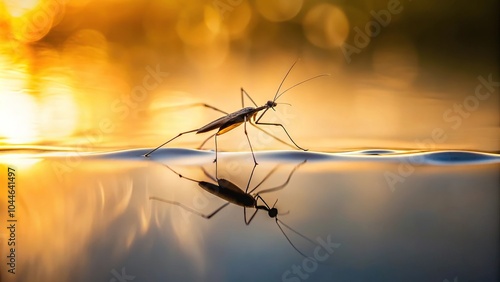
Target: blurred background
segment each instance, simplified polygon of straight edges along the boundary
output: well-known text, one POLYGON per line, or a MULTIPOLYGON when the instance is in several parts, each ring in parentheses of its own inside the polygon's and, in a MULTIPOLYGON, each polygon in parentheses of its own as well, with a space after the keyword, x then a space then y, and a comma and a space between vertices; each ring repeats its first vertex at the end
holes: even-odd
MULTIPOLYGON (((298 0, 264 1, 230 0, 196 1, 140 0, 0 0, 0 142, 4 147, 42 145, 66 147, 80 152, 156 146, 179 132, 199 128, 221 114, 204 108, 176 108, 186 103, 207 103, 229 112, 241 109, 240 86, 260 105, 273 98, 280 83, 293 62, 300 59, 285 82, 283 90, 318 74, 332 74, 303 84, 286 93, 277 101, 293 105, 279 105, 276 112, 266 113, 266 121, 283 123, 298 144, 311 150, 332 151, 365 148, 461 149, 499 152, 498 1, 465 2, 461 1, 402 1, 390 0, 342 1, 298 0)), ((239 128, 220 140, 222 150, 249 150, 239 128)), ((260 134, 252 134, 257 150, 287 148, 260 134)), ((185 136, 169 146, 196 146, 208 136, 185 136)), ((281 139, 286 137, 279 128, 270 128, 281 139)), ((210 141, 206 147, 214 148, 210 141)))

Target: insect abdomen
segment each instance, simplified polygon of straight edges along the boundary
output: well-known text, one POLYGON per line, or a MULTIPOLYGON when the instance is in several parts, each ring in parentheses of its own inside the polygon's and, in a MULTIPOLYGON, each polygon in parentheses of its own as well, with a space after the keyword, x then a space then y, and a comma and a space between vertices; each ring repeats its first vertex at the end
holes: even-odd
POLYGON ((240 190, 239 191, 234 189, 222 187, 215 184, 203 181, 199 181, 199 186, 208 192, 227 201, 240 206, 250 207, 254 207, 255 199, 251 195, 247 194, 240 190))

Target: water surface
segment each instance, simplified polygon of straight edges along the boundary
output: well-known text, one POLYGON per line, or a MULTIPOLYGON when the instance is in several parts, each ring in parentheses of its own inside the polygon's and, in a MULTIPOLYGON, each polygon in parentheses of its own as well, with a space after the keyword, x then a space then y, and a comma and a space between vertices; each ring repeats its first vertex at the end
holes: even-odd
MULTIPOLYGON (((174 205, 148 200, 153 196, 175 201, 207 214, 224 204, 222 200, 202 190, 196 183, 177 177, 166 165, 185 176, 197 180, 212 181, 208 175, 215 176, 214 152, 180 149, 161 149, 148 160, 142 157, 146 149, 87 154, 38 148, 24 153, 18 149, 5 152, 0 160, 5 166, 15 167, 17 172, 16 216, 17 220, 16 276, 2 272, 2 279, 17 281, 120 281, 118 277, 142 281, 348 281, 445 281, 458 277, 458 281, 496 281, 498 274, 499 192, 498 188, 500 155, 467 151, 440 151, 432 152, 377 150, 365 150, 336 153, 285 151, 268 151, 255 153, 259 163, 249 186, 253 187, 269 176, 255 192, 282 185, 298 165, 284 189, 261 195, 269 206, 276 202, 280 220, 312 240, 315 245, 284 227, 291 241, 301 252, 322 262, 318 263, 306 259, 290 245, 274 221, 264 212, 259 212, 248 227, 243 221, 243 208, 231 204, 207 220, 174 205)), ((250 153, 223 153, 219 155, 218 175, 245 189, 253 166, 250 153)), ((6 192, 2 190, 1 198, 7 199, 6 192)))

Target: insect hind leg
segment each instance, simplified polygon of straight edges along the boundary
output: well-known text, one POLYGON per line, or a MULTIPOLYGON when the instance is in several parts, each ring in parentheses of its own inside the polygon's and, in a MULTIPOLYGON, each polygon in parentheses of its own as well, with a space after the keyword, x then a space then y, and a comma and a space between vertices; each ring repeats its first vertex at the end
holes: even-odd
POLYGON ((176 136, 170 139, 154 149, 144 155, 146 158, 151 154, 165 145, 179 137, 185 134, 194 132, 198 131, 198 129, 194 129, 194 130, 187 131, 180 133, 176 136))
POLYGON ((228 114, 228 113, 222 110, 208 104, 204 103, 191 103, 189 104, 184 104, 172 106, 168 106, 167 108, 174 108, 178 109, 187 108, 198 107, 200 106, 205 107, 224 114, 228 114))
POLYGON ((208 141, 209 140, 217 134, 213 134, 211 135, 202 142, 200 146, 197 147, 198 150, 201 150, 203 147, 208 141))
POLYGON ((185 205, 179 202, 173 201, 168 200, 153 196, 152 196, 148 199, 152 200, 156 200, 165 203, 170 204, 181 207, 181 208, 206 219, 209 219, 215 215, 229 204, 229 202, 227 202, 209 214, 204 214, 185 205))

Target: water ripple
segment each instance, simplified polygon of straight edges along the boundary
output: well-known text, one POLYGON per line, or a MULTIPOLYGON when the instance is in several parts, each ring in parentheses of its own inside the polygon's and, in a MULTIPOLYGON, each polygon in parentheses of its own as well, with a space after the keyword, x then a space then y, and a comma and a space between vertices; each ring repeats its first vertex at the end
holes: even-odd
MULTIPOLYGON (((306 160, 317 162, 405 162, 433 165, 450 165, 479 164, 500 163, 500 154, 470 151, 449 150, 443 151, 394 150, 380 149, 371 149, 367 150, 358 150, 339 152, 329 152, 297 151, 288 150, 284 151, 259 151, 254 154, 259 161, 269 161, 294 162, 306 160)), ((150 149, 135 149, 104 152, 79 152, 47 148, 31 147, 33 148, 1 149, 0 159, 23 158, 61 158, 75 156, 92 159, 127 160, 135 161, 148 160, 164 162, 171 162, 193 164, 208 163, 212 162, 215 156, 214 151, 173 148, 164 148, 157 151, 148 158, 142 157, 150 149)), ((219 152, 220 160, 229 159, 248 158, 250 152, 219 152)))

